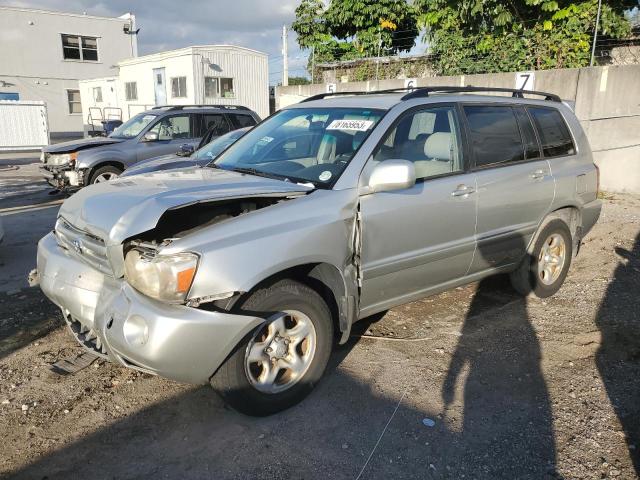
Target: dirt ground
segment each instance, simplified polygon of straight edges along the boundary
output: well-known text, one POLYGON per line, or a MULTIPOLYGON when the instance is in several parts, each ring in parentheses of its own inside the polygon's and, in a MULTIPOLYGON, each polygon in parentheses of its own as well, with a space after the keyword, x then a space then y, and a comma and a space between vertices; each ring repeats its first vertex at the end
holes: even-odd
POLYGON ((249 418, 228 410, 209 388, 182 385, 99 361, 74 375, 60 376, 49 369, 54 361, 83 352, 63 326, 59 313, 35 288, 0 294, 0 477, 33 479, 104 478, 326 479, 473 478, 589 479, 604 478, 634 479, 640 470, 640 197, 612 195, 606 200, 600 221, 586 239, 562 290, 547 300, 518 298, 502 276, 391 310, 380 320, 359 323, 349 344, 336 349, 327 375, 307 401, 283 413, 262 419, 249 418))

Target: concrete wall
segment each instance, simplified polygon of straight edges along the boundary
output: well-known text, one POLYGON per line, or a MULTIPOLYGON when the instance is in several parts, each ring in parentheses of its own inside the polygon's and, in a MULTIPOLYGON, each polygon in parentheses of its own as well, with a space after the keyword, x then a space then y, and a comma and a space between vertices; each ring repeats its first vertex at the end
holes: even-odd
MULTIPOLYGON (((627 65, 623 66, 593 67, 577 69, 535 71, 534 85, 527 88, 558 94, 561 98, 574 102, 576 114, 589 138, 595 161, 601 171, 601 188, 608 191, 640 193, 640 65, 627 65)), ((492 74, 422 78, 418 79, 418 86, 471 85, 478 86, 515 88, 516 73, 492 74)), ((276 87, 276 108, 282 108, 312 95, 328 91, 325 84, 282 87, 276 87)), ((369 91, 403 87, 404 80, 393 80, 341 83, 336 84, 337 91, 369 91)))
POLYGON ((135 50, 136 37, 124 34, 122 26, 129 21, 124 19, 89 16, 10 7, 0 7, 0 85, 0 93, 18 93, 21 100, 41 100, 46 102, 52 136, 81 132, 83 123, 82 114, 70 114, 67 101, 67 89, 78 89, 78 80, 117 74, 114 65, 121 60, 130 57, 135 50), (98 62, 64 60, 61 34, 73 34, 97 37, 98 49, 98 62))

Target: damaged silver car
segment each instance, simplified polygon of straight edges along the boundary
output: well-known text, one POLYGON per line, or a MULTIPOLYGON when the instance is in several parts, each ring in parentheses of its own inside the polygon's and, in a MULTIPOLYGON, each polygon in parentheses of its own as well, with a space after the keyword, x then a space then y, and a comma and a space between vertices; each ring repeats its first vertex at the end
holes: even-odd
POLYGON ((153 172, 94 185, 64 201, 54 231, 39 242, 37 276, 43 292, 60 307, 73 334, 85 348, 117 364, 183 382, 209 383, 237 410, 254 415, 268 415, 296 404, 309 393, 322 377, 334 343, 346 343, 353 323, 372 314, 500 272, 509 272, 516 290, 545 297, 560 289, 581 240, 598 219, 597 173, 586 138, 572 110, 552 94, 543 94, 544 100, 524 99, 521 91, 509 96, 466 95, 479 89, 438 87, 386 93, 321 95, 283 109, 250 131, 208 166, 153 172))

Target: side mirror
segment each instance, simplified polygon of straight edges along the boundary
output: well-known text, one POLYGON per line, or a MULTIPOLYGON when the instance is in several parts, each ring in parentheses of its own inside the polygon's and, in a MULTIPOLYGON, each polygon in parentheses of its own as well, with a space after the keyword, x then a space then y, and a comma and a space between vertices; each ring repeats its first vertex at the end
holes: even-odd
POLYGON ((194 153, 195 149, 193 145, 189 144, 184 144, 182 145, 181 145, 180 149, 177 153, 178 156, 188 157, 192 155, 194 153))
POLYGON ((413 163, 406 160, 395 159, 393 160, 386 160, 375 166, 369 179, 368 190, 369 193, 391 191, 410 188, 415 185, 416 180, 415 167, 413 163))
POLYGON ((159 138, 158 133, 154 132, 146 132, 142 138, 143 143, 144 142, 153 142, 158 141, 159 138))

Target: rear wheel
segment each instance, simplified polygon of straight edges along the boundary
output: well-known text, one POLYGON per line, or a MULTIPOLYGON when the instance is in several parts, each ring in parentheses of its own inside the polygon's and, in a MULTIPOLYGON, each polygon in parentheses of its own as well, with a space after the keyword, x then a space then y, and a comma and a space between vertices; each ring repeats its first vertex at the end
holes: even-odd
POLYGON ((248 415, 263 416, 278 412, 297 404, 308 395, 323 375, 331 352, 333 340, 333 324, 329 308, 318 293, 304 284, 286 279, 256 291, 238 308, 244 312, 248 311, 266 318, 266 322, 245 338, 212 378, 211 384, 233 408, 248 415))
POLYGON ((542 230, 538 236, 532 252, 523 261, 516 271, 511 273, 511 281, 514 288, 523 295, 533 294, 540 298, 546 298, 556 293, 562 285, 567 275, 572 260, 572 238, 571 233, 566 223, 559 219, 553 219, 542 230))
POLYGON ((112 180, 118 177, 122 172, 122 170, 112 165, 107 165, 98 169, 93 173, 91 177, 90 184, 100 183, 112 180))

